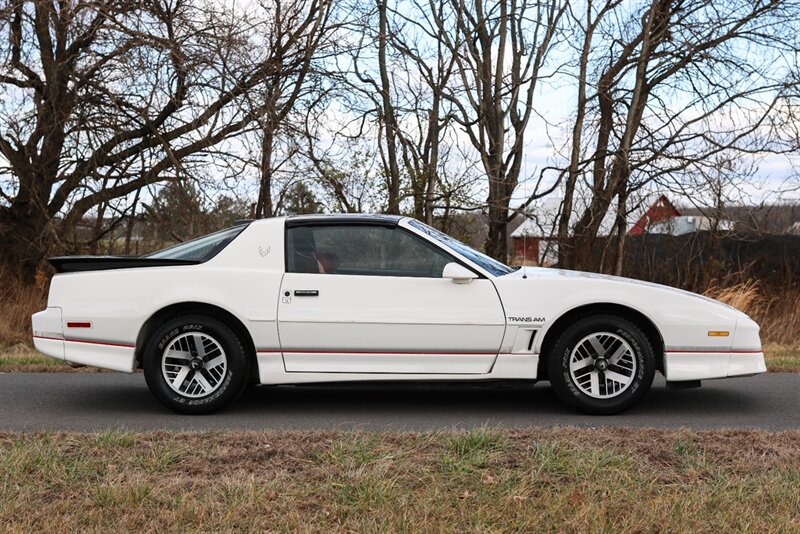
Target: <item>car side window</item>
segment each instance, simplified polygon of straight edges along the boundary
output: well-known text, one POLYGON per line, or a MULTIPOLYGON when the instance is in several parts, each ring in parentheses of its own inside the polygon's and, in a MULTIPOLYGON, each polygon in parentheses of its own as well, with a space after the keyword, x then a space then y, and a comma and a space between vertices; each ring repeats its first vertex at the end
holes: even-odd
POLYGON ((424 277, 441 278, 443 267, 453 260, 452 256, 408 232, 396 227, 361 225, 336 225, 302 226, 289 228, 287 232, 287 267, 289 272, 354 275, 424 277))

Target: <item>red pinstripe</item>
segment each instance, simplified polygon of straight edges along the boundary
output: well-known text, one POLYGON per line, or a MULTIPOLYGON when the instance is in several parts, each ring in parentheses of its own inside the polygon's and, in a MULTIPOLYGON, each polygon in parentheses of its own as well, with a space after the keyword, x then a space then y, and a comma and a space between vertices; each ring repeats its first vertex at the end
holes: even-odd
POLYGON ((713 354, 759 354, 764 351, 759 350, 747 351, 713 350, 667 350, 664 352, 671 353, 690 353, 713 354))
POLYGON ((108 346, 126 348, 135 348, 135 345, 117 343, 103 342, 89 340, 69 339, 56 338, 43 336, 33 336, 34 338, 41 339, 55 340, 69 342, 89 344, 108 346))
POLYGON ((278 354, 282 353, 295 354, 359 354, 400 355, 420 355, 424 354, 445 355, 496 355, 499 353, 493 352, 456 352, 424 351, 396 352, 372 351, 338 351, 316 350, 308 350, 304 351, 288 350, 283 351, 277 350, 258 350, 257 353, 273 353, 278 354))

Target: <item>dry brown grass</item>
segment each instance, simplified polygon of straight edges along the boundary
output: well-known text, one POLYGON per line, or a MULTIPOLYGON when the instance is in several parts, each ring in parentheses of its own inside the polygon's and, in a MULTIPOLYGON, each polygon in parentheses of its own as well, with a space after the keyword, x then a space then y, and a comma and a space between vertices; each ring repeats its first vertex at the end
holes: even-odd
POLYGON ((704 294, 709 297, 717 300, 745 312, 761 302, 761 298, 757 281, 750 280, 738 284, 722 287, 713 285, 706 290, 704 294))
POLYGON ((772 433, 749 431, 696 432, 638 429, 589 430, 568 428, 547 430, 416 433, 295 433, 137 434, 0 434, 0 530, 50 532, 377 532, 443 533, 448 532, 790 532, 800 529, 800 432, 772 433))
POLYGON ((761 327, 761 334, 767 363, 770 370, 793 371, 800 371, 800 292, 791 290, 781 293, 774 292, 767 294, 762 291, 758 282, 751 280, 725 286, 712 285, 704 294, 709 297, 730 305, 751 316, 761 327))
POLYGON ((705 295, 730 305, 751 316, 761 327, 761 334, 763 342, 789 346, 800 346, 800 292, 795 290, 764 292, 756 281, 745 281, 740 283, 729 285, 723 287, 714 285, 704 292, 705 295))
POLYGON ((42 274, 37 275, 35 284, 30 285, 21 283, 17 278, 5 272, 0 271, 0 347, 22 343, 30 343, 32 334, 30 318, 32 314, 45 308, 47 299, 47 288, 49 284, 48 278, 42 274))

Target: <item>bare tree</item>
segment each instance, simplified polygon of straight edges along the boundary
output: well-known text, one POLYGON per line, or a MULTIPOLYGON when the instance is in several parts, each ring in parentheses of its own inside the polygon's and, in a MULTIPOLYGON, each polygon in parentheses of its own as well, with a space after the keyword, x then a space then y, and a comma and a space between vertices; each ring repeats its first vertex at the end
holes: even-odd
POLYGON ((274 64, 267 58, 252 56, 252 23, 226 10, 188 1, 151 0, 137 3, 98 0, 82 2, 11 1, 0 12, 0 125, 0 152, 4 159, 0 173, 0 259, 9 266, 30 276, 53 242, 58 242, 91 209, 131 194, 148 185, 191 175, 193 167, 203 162, 203 152, 248 127, 258 115, 258 111, 245 105, 245 97, 274 71, 274 64))
POLYGON ((352 85, 344 82, 338 72, 328 74, 326 78, 332 81, 331 86, 320 92, 303 109, 303 114, 298 122, 302 123, 304 130, 302 137, 304 145, 299 167, 305 178, 312 182, 310 187, 316 190, 324 208, 330 211, 353 213, 385 210, 386 200, 383 194, 386 188, 382 187, 385 176, 376 171, 377 164, 372 145, 373 140, 362 134, 365 115, 360 114, 360 120, 355 120, 362 128, 353 129, 351 118, 345 119, 344 123, 337 120, 337 113, 329 113, 330 108, 353 100, 347 94, 352 85))
POLYGON ((331 23, 333 0, 271 0, 260 2, 261 10, 265 17, 263 32, 265 39, 263 50, 265 63, 273 65, 261 88, 253 94, 253 108, 259 116, 260 153, 259 170, 259 189, 255 212, 257 218, 274 216, 275 212, 272 195, 276 137, 282 129, 287 136, 294 133, 285 121, 298 102, 314 91, 314 72, 313 61, 320 58, 321 52, 328 46, 330 37, 337 25, 331 23))
POLYGON ((400 128, 398 136, 404 165, 409 175, 409 186, 415 217, 433 225, 436 202, 440 200, 450 200, 452 195, 447 196, 442 183, 442 170, 445 166, 451 146, 457 144, 457 139, 446 139, 446 133, 452 121, 452 106, 444 96, 455 70, 455 56, 448 51, 444 43, 443 27, 432 21, 434 17, 443 18, 447 0, 427 2, 421 1, 414 3, 410 15, 403 9, 394 10, 394 17, 399 19, 398 28, 392 33, 391 44, 401 57, 405 72, 402 85, 405 98, 400 105, 404 113, 404 127, 400 128))
POLYGON ((466 133, 481 162, 488 181, 488 203, 489 226, 485 252, 498 259, 507 260, 507 230, 510 202, 519 180, 524 152, 524 136, 535 106, 534 99, 548 54, 561 27, 561 20, 568 3, 560 0, 495 2, 450 0, 448 11, 437 13, 434 18, 446 46, 455 58, 457 81, 444 95, 456 108, 455 120, 466 133))
POLYGON ((794 2, 778 0, 739 0, 722 3, 700 3, 677 0, 650 0, 632 5, 616 0, 586 2, 584 12, 575 14, 575 26, 578 32, 577 105, 572 130, 570 161, 565 169, 559 170, 559 179, 566 177, 559 227, 561 267, 600 270, 598 233, 611 209, 615 210, 613 272, 621 272, 630 195, 642 189, 680 179, 690 173, 697 173, 716 156, 786 150, 776 143, 771 121, 779 102, 784 98, 789 79, 785 63, 797 50, 795 21, 798 6, 794 2))
MULTIPOLYGON (((362 137, 366 134, 374 135, 376 149, 383 175, 386 193, 386 206, 382 209, 388 213, 399 214, 402 197, 402 184, 405 173, 400 165, 399 148, 399 121, 397 105, 398 97, 396 83, 398 57, 391 44, 396 29, 391 20, 393 12, 387 0, 377 0, 373 2, 347 2, 346 7, 350 12, 348 29, 352 37, 347 46, 342 48, 342 57, 337 65, 337 71, 330 75, 350 91, 339 95, 343 103, 356 115, 355 119, 359 122, 355 132, 344 135, 362 137)), ((353 129, 349 124, 346 129, 353 129)))

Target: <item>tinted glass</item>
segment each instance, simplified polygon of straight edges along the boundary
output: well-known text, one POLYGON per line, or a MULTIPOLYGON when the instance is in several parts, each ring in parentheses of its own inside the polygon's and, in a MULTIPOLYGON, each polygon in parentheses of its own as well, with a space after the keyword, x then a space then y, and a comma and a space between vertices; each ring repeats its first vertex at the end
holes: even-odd
POLYGON ((218 253, 246 228, 246 224, 241 225, 230 228, 189 241, 182 243, 173 246, 145 256, 149 258, 206 261, 218 253))
POLYGON ((290 272, 382 276, 441 277, 444 266, 454 260, 450 255, 402 229, 379 226, 364 226, 329 225, 325 226, 305 226, 288 229, 288 268, 290 272))
POLYGON ((440 231, 415 220, 408 222, 411 225, 460 254, 495 276, 501 276, 513 272, 515 269, 504 264, 484 254, 473 249, 452 237, 440 231))

